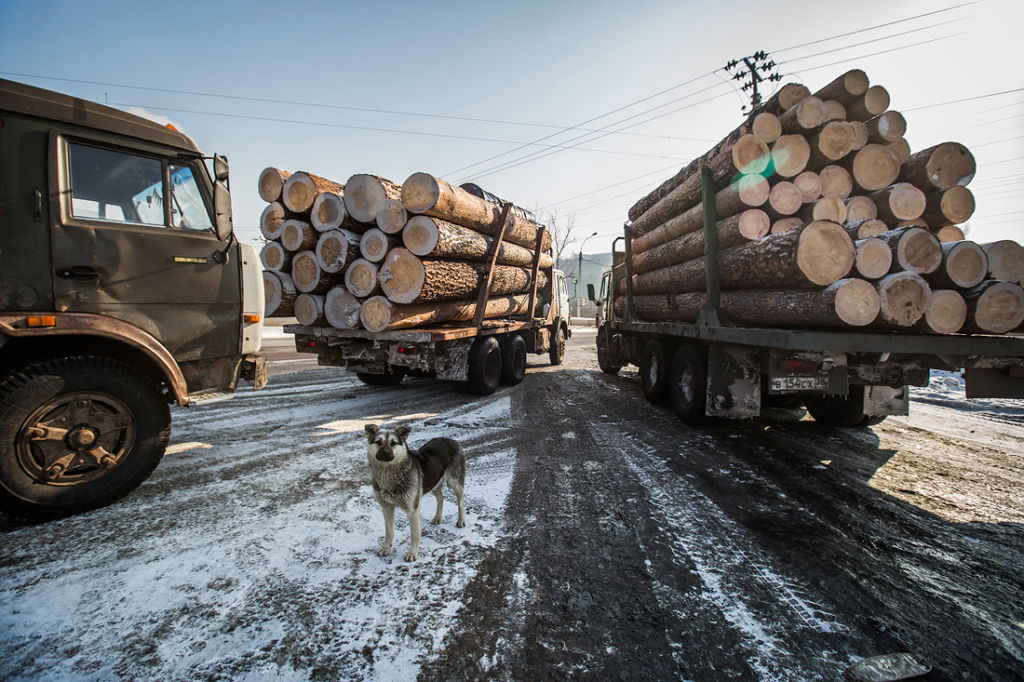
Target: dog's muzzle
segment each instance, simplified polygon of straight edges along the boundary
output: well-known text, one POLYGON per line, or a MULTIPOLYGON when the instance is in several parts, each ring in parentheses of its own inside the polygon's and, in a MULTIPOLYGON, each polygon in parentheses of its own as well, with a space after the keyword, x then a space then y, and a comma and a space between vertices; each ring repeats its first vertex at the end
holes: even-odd
POLYGON ((378 461, 385 462, 389 462, 394 460, 394 455, 392 450, 388 449, 381 449, 377 451, 375 456, 378 461))

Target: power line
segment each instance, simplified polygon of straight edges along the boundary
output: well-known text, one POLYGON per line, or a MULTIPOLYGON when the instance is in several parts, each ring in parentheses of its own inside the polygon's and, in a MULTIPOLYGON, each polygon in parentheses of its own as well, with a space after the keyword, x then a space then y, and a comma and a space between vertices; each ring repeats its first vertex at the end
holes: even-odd
POLYGON ((902 109, 903 112, 910 112, 923 110, 943 106, 978 100, 1009 94, 1020 92, 1024 92, 1024 88, 1018 88, 1007 90, 954 100, 906 109, 902 109))
POLYGON ((544 208, 548 208, 566 203, 609 189, 623 185, 630 182, 648 177, 648 176, 664 172, 679 167, 675 164, 668 166, 620 181, 611 184, 597 189, 582 193, 566 199, 544 205, 544 208))
POLYGON ((959 36, 965 33, 961 32, 910 44, 896 47, 855 57, 851 57, 838 61, 807 68, 801 69, 801 72, 808 72, 843 64, 848 64, 851 62, 897 51, 907 49, 959 36))
POLYGON ((901 36, 915 33, 937 27, 962 21, 966 18, 959 18, 931 25, 908 30, 893 34, 856 43, 842 47, 834 48, 813 54, 801 56, 779 62, 779 65, 789 64, 793 62, 799 61, 858 47, 864 45, 882 41, 901 36))

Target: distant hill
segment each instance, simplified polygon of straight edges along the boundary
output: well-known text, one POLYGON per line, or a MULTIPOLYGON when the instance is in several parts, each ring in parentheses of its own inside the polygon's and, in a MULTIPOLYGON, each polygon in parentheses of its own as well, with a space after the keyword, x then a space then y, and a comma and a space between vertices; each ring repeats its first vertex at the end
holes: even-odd
MULTIPOLYGON (((583 253, 582 280, 579 287, 579 294, 582 298, 587 296, 586 284, 594 284, 595 290, 599 290, 603 272, 611 267, 612 261, 612 253, 583 253)), ((568 253, 564 251, 559 263, 559 268, 566 273, 568 280, 568 288, 570 297, 576 297, 576 290, 572 279, 576 277, 579 263, 579 252, 568 253)))

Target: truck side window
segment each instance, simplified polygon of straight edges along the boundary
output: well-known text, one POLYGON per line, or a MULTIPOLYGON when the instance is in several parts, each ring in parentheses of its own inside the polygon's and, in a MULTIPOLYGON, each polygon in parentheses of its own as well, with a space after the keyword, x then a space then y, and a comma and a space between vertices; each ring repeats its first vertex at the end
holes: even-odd
POLYGON ((68 143, 73 217, 155 225, 164 225, 162 162, 156 159, 74 143, 68 143))
POLYGON ((196 181, 191 167, 171 163, 170 168, 171 194, 171 223, 173 227, 186 228, 198 230, 212 229, 213 225, 196 181))

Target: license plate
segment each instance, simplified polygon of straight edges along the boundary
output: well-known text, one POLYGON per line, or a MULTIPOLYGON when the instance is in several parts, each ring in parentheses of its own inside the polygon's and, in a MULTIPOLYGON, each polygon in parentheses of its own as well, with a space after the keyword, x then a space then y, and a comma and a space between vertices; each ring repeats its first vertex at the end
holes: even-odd
POLYGON ((828 378, 823 376, 805 377, 793 376, 773 378, 771 381, 771 392, 778 392, 820 391, 826 389, 828 385, 828 378))

